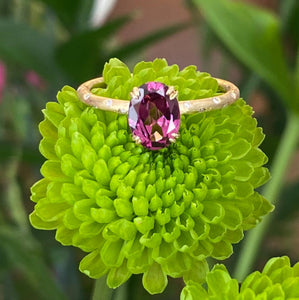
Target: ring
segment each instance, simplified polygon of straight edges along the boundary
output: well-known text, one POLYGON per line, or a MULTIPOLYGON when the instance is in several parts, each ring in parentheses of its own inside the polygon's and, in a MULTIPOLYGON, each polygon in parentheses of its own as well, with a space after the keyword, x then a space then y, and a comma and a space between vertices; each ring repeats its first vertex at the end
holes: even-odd
MULTIPOLYGON (((224 93, 218 96, 207 98, 192 100, 183 101, 179 101, 180 113, 183 114, 189 114, 191 113, 208 111, 217 109, 222 108, 233 103, 238 99, 240 94, 238 88, 232 83, 228 81, 221 79, 215 78, 217 81, 219 86, 224 89, 224 93)), ((91 93, 91 89, 105 82, 104 81, 103 77, 99 77, 85 82, 86 83, 81 84, 77 90, 80 100, 90 106, 103 110, 111 111, 123 114, 127 114, 129 109, 128 100, 112 99, 113 98, 102 97, 91 93)))
POLYGON ((128 114, 128 123, 131 130, 133 139, 138 143, 151 150, 159 150, 170 145, 178 138, 178 133, 180 125, 180 115, 213 110, 222 108, 235 102, 240 97, 239 89, 231 82, 221 79, 216 79, 220 87, 224 90, 223 94, 207 98, 179 101, 177 99, 178 93, 173 86, 168 86, 160 82, 151 81, 146 83, 139 87, 134 87, 130 94, 131 101, 98 96, 91 92, 92 88, 101 86, 104 82, 103 76, 88 81, 80 85, 77 91, 79 97, 81 101, 90 106, 106 111, 116 112, 120 114, 128 114))

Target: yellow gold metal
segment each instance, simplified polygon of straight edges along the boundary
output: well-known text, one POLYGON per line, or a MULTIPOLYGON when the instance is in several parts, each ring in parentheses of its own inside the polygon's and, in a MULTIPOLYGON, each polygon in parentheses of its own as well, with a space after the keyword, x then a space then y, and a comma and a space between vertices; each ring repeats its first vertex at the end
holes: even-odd
POLYGON ((130 96, 135 99, 138 99, 140 95, 139 88, 138 87, 134 87, 132 91, 131 93, 130 91, 130 96))
POLYGON ((171 100, 175 99, 178 95, 178 93, 173 86, 169 86, 167 91, 166 94, 167 95, 169 95, 169 99, 171 100))
POLYGON ((133 135, 132 136, 133 141, 134 140, 136 144, 141 144, 141 140, 139 136, 133 135))
MULTIPOLYGON (((180 113, 183 114, 189 114, 191 113, 208 111, 222 108, 233 103, 239 98, 240 94, 239 89, 232 83, 228 81, 222 79, 214 78, 217 80, 218 84, 224 91, 224 93, 217 96, 206 98, 193 100, 189 100, 179 101, 180 113)), ((104 110, 116 112, 123 114, 128 114, 129 102, 130 101, 126 100, 114 99, 95 95, 90 90, 95 86, 104 83, 103 77, 99 77, 88 81, 79 86, 77 90, 78 95, 81 101, 89 105, 99 109, 104 110)), ((132 95, 135 98, 139 93, 139 89, 137 93, 133 88, 132 95)))
POLYGON ((169 140, 171 143, 174 143, 179 136, 179 134, 177 133, 172 133, 171 135, 171 139, 170 137, 169 140))

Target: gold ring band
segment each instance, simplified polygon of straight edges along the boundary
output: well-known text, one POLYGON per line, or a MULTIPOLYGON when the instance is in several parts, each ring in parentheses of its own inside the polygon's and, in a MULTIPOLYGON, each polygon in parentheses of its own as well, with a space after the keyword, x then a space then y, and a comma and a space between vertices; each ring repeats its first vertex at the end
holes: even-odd
MULTIPOLYGON (((179 101, 180 114, 189 114, 191 113, 208 111, 222 108, 233 103, 239 98, 240 94, 239 89, 232 83, 228 81, 222 79, 214 78, 217 80, 218 84, 225 92, 220 95, 207 98, 193 100, 189 100, 179 101)), ((81 84, 77 90, 78 95, 81 101, 90 106, 103 110, 115 112, 122 114, 128 114, 129 104, 129 100, 123 100, 110 98, 106 97, 98 96, 92 93, 91 89, 105 82, 104 81, 103 77, 99 77, 85 82, 86 83, 81 84)))

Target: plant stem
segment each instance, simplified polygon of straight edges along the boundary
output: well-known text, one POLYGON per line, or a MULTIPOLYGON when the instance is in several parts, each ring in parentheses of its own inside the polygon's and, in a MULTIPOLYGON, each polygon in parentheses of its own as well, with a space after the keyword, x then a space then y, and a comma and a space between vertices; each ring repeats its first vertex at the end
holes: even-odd
POLYGON ((299 46, 298 44, 297 55, 296 62, 295 77, 295 85, 296 93, 295 93, 297 101, 298 101, 299 97, 299 84, 298 86, 299 78, 299 46))
POLYGON ((114 290, 109 288, 106 283, 106 276, 103 276, 95 281, 94 285, 94 289, 93 293, 92 300, 112 300, 112 298, 114 290))
POLYGON ((118 288, 117 289, 115 295, 114 300, 125 300, 127 299, 128 289, 128 282, 126 282, 123 284, 118 288))
POLYGON ((103 277, 95 281, 94 285, 94 289, 93 293, 92 300, 126 300, 127 298, 128 283, 127 282, 123 284, 115 290, 109 288, 106 283, 106 277, 103 277))
MULTIPOLYGON (((288 121, 274 159, 271 172, 272 178, 270 182, 265 187, 263 193, 264 197, 270 201, 273 204, 277 203, 279 195, 284 183, 284 178, 291 159, 296 149, 299 138, 299 116, 291 112, 288 117, 288 121)), ((234 278, 236 278, 241 282, 247 274, 251 271, 257 255, 259 247, 265 234, 268 229, 274 214, 272 214, 265 217, 259 225, 249 233, 243 244, 237 263, 234 278)))
POLYGON ((19 163, 19 159, 21 155, 21 150, 16 148, 15 155, 3 166, 2 166, 5 171, 2 178, 0 183, 3 191, 3 196, 12 220, 19 228, 20 230, 29 234, 30 228, 27 214, 25 209, 23 203, 20 186, 19 185, 16 178, 17 176, 17 171, 19 163))

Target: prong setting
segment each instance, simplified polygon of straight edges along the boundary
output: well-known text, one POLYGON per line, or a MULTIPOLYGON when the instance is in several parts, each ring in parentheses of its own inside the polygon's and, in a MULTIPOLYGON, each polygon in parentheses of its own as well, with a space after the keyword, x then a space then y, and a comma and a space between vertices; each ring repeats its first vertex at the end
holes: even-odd
POLYGON ((174 86, 169 86, 167 91, 166 94, 167 95, 168 95, 170 100, 172 100, 176 98, 177 98, 178 94, 179 93, 175 90, 174 86))
POLYGON ((132 138, 134 142, 138 145, 141 144, 141 140, 139 136, 133 135, 132 134, 132 138))
POLYGON ((179 136, 179 134, 177 133, 172 133, 171 136, 171 138, 169 138, 170 143, 174 143, 179 136))
POLYGON ((140 92, 138 87, 133 87, 132 93, 131 91, 130 94, 131 98, 136 99, 138 99, 140 96, 140 92))

